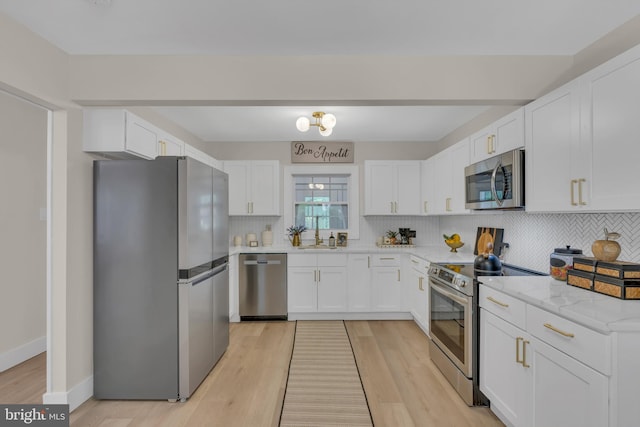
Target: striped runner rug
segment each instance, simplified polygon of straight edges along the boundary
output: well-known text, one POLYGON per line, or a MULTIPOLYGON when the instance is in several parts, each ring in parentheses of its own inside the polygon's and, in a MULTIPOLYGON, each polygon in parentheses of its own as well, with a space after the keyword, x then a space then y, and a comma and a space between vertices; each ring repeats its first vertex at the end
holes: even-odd
POLYGON ((283 407, 280 423, 281 427, 326 426, 372 426, 373 424, 347 332, 343 321, 297 321, 294 343, 283 407))

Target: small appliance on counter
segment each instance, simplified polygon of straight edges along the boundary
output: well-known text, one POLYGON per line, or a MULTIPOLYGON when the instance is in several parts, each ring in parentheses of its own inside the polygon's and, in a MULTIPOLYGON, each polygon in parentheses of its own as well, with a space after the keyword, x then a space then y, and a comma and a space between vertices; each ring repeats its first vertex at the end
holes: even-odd
POLYGON ((566 281, 568 270, 573 269, 574 258, 582 258, 583 254, 582 250, 573 248, 569 245, 564 248, 555 248, 553 253, 550 256, 550 274, 555 280, 566 281))

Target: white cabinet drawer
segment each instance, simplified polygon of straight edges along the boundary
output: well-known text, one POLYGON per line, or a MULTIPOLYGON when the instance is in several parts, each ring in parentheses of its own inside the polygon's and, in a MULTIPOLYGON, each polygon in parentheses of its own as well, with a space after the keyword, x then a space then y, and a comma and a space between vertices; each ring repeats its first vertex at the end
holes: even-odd
POLYGON ((566 319, 533 306, 527 306, 527 331, 537 338, 606 375, 611 375, 611 337, 597 332, 566 319))
POLYGON ((505 320, 522 329, 525 329, 526 321, 526 303, 503 293, 483 285, 480 285, 479 300, 479 306, 505 320))
POLYGON ((388 266, 400 266, 401 260, 401 256, 399 255, 388 254, 378 255, 371 255, 371 264, 373 267, 388 266))
POLYGON ((323 267, 341 267, 347 265, 347 254, 317 254, 317 260, 318 266, 323 267))
POLYGON ((309 266, 314 267, 317 265, 317 261, 316 254, 288 254, 287 259, 287 267, 305 267, 309 266))
POLYGON ((427 274, 429 266, 429 262, 413 255, 411 255, 410 258, 410 264, 412 267, 418 271, 422 272, 425 274, 427 274))
POLYGON ((347 265, 347 254, 308 254, 289 254, 287 258, 287 265, 290 267, 317 267, 315 266, 324 267, 342 267, 347 265))

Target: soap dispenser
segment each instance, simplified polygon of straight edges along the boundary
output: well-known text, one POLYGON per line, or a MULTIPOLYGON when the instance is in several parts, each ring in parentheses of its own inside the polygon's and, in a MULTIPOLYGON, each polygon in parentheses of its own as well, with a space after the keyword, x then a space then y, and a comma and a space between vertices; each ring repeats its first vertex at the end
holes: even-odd
POLYGON ((331 233, 329 239, 329 247, 335 247, 336 245, 335 237, 334 236, 332 232, 331 233))

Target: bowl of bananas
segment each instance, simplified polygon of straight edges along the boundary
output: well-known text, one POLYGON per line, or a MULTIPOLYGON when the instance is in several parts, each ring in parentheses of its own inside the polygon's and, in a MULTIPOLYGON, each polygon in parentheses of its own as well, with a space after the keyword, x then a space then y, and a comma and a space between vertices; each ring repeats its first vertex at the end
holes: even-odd
POLYGON ((446 244, 451 248, 450 252, 457 252, 457 248, 458 249, 465 245, 464 244, 461 240, 460 236, 459 235, 454 233, 451 236, 443 235, 446 244))

